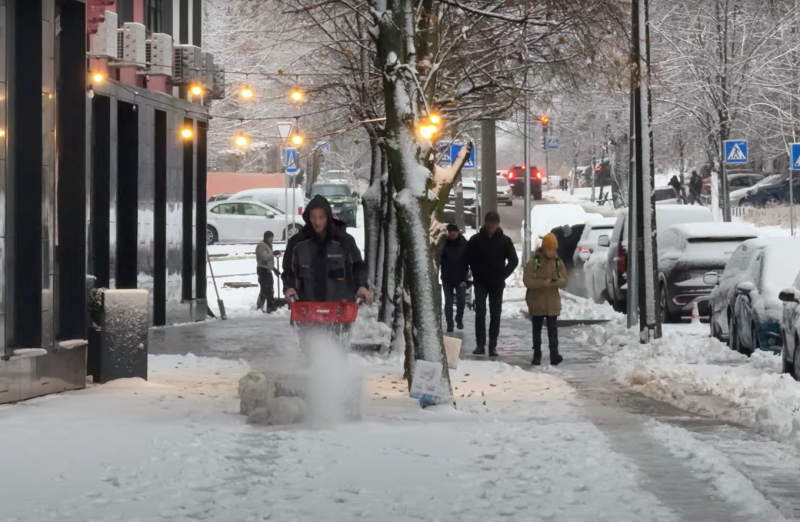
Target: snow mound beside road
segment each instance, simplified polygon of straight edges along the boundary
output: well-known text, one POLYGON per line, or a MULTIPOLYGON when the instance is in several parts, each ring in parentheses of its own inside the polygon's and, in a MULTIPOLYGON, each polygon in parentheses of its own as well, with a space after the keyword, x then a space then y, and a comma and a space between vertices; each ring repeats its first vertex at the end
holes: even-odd
POLYGON ((608 325, 595 326, 585 340, 595 343, 605 355, 603 362, 614 369, 616 380, 656 399, 671 403, 685 410, 753 427, 775 440, 791 441, 800 448, 800 384, 787 375, 781 374, 780 356, 765 352, 757 352, 750 358, 731 350, 724 344, 707 336, 675 330, 667 331, 662 339, 643 345, 639 343, 638 332, 627 330, 622 322, 613 322, 608 325))

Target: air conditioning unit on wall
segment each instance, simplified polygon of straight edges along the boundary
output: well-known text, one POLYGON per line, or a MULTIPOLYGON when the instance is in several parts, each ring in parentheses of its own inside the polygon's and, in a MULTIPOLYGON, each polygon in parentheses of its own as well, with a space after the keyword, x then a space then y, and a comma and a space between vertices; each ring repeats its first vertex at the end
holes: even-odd
POLYGON ((153 33, 150 39, 146 41, 146 60, 148 64, 147 74, 154 76, 171 76, 173 67, 173 55, 172 38, 170 35, 162 33, 153 33))
POLYGON ((105 10, 104 21, 97 24, 97 33, 90 35, 89 51, 88 55, 92 58, 105 58, 118 59, 118 17, 117 13, 105 10))
POLYGON ((174 85, 188 85, 195 81, 202 81, 201 71, 202 65, 201 57, 202 52, 199 47, 191 45, 176 45, 174 48, 174 58, 172 74, 172 81, 174 85))
POLYGON ((112 64, 118 67, 129 67, 146 68, 146 29, 143 24, 135 23, 125 23, 122 28, 118 30, 118 62, 112 64))

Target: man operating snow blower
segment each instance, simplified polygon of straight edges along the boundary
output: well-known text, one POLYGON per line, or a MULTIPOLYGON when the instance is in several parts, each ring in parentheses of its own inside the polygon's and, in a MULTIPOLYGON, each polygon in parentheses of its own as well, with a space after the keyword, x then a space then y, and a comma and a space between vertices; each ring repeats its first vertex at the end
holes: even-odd
POLYGON ((353 236, 347 233, 345 223, 335 218, 330 204, 325 197, 317 195, 309 202, 303 214, 305 226, 288 241, 283 263, 283 281, 287 301, 330 302, 354 302, 358 299, 369 302, 371 296, 368 287, 368 278, 366 266, 353 236))

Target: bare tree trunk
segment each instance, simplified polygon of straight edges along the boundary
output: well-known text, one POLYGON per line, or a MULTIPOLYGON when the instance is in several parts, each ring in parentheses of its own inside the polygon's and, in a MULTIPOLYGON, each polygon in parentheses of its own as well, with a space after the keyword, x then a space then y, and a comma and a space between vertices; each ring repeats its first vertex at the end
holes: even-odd
POLYGON ((373 129, 368 130, 371 155, 370 182, 369 187, 363 196, 365 236, 365 256, 368 269, 369 282, 373 289, 376 285, 376 276, 378 268, 379 258, 381 227, 381 191, 382 169, 382 157, 378 134, 373 129))

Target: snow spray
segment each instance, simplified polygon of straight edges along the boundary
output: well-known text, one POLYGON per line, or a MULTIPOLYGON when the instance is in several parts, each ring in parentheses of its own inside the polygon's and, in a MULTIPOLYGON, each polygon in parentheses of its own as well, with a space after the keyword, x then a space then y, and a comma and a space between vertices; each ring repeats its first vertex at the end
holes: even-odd
POLYGON ((306 334, 303 344, 309 365, 306 382, 307 420, 310 424, 317 426, 328 426, 359 418, 361 411, 361 374, 348 362, 349 342, 346 335, 342 337, 323 331, 306 334))

